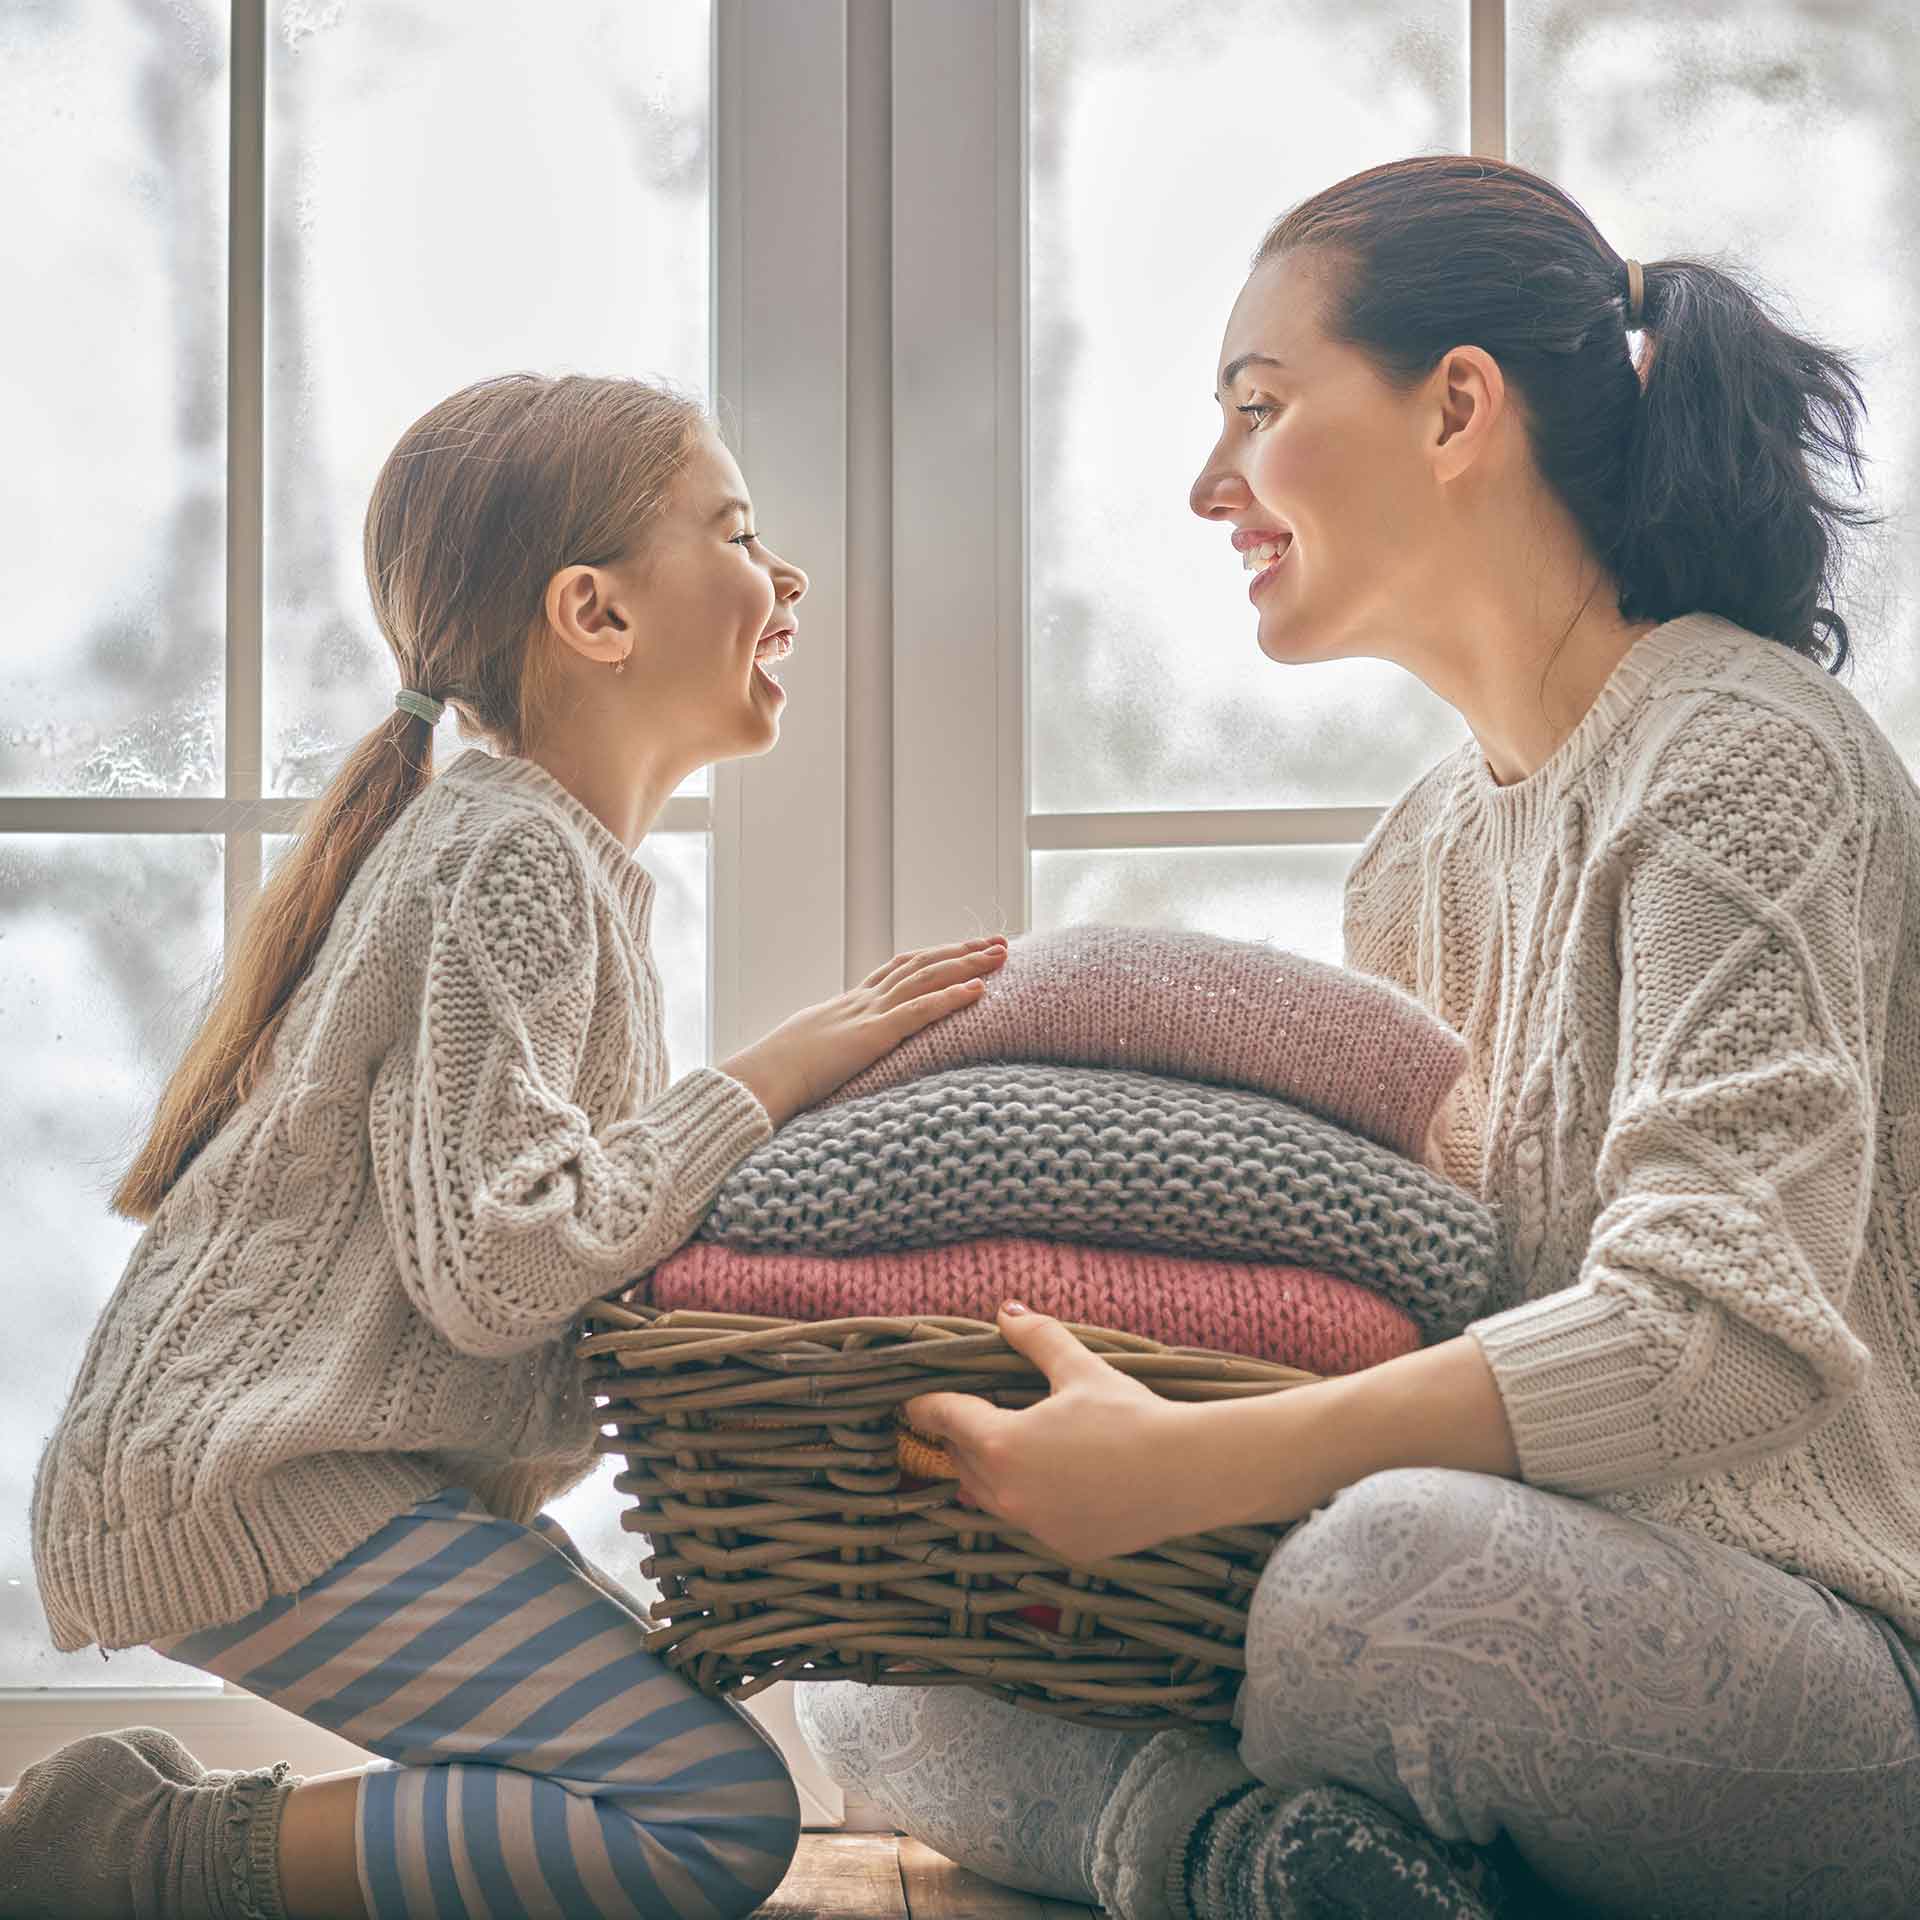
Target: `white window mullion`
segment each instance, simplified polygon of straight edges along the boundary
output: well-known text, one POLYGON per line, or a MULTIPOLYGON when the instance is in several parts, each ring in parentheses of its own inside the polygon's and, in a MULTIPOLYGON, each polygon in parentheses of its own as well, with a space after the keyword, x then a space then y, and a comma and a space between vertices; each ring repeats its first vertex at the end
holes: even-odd
POLYGON ((726 438, 740 464, 769 544, 809 571, 796 651, 782 673, 788 692, 778 744, 767 754, 722 762, 713 769, 713 1057, 718 1061, 799 1009, 843 990, 845 873, 846 265, 847 27, 844 0, 794 7, 777 0, 715 0, 713 385, 726 438))
POLYGON ((1235 847, 1327 846, 1360 843, 1383 813, 1382 807, 1298 807, 1267 809, 1179 809, 1033 814, 1027 822, 1028 842, 1034 851, 1082 850, 1199 849, 1235 847))
POLYGON ((225 844, 225 943, 230 954, 238 925, 260 886, 263 826, 255 804, 262 796, 262 725, 264 534, 264 431, 266 26, 263 11, 250 0, 232 0, 231 21, 228 316, 225 793, 236 808, 225 844))
POLYGON ((1470 151, 1488 159, 1507 158, 1506 68, 1506 0, 1469 0, 1468 78, 1469 82, 1470 151))
MULTIPOLYGON (((846 558, 848 546, 848 295, 847 272, 848 33, 846 0, 714 0, 711 382, 725 439, 736 455, 769 545, 807 570, 810 586, 798 610, 799 642, 782 675, 789 692, 773 750, 713 767, 709 941, 712 965, 710 1058, 718 1062, 795 1012, 844 990, 846 962, 846 558)), ((792 1685, 780 1684, 749 1703, 790 1763, 811 1825, 840 1825, 845 1809, 840 1789, 815 1763, 792 1719, 792 1685)))
POLYGON ((1025 749, 1025 9, 1020 0, 925 0, 893 14, 894 527, 895 737, 894 935, 901 950, 1028 924, 1025 749))

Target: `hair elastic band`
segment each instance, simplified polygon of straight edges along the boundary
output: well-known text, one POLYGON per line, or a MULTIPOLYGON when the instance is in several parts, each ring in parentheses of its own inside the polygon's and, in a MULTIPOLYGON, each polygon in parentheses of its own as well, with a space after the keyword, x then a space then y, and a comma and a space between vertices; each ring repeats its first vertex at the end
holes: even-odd
POLYGON ((1629 330, 1638 330, 1642 327, 1644 315, 1644 278, 1641 264, 1636 260, 1629 258, 1624 263, 1627 281, 1627 309, 1626 324, 1629 330))
POLYGON ((445 703, 424 693, 409 689, 401 689, 394 697, 394 707, 424 720, 430 725, 436 725, 444 710, 445 703))

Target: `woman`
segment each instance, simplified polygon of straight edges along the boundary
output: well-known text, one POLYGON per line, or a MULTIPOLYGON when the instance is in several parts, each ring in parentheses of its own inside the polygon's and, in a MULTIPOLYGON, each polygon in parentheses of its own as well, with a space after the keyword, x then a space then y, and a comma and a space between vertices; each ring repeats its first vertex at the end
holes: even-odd
POLYGON ((1402 984, 1467 1036, 1473 1062, 1445 1161, 1503 1214, 1519 1302, 1439 1346, 1286 1396, 1207 1407, 1163 1403, 1034 1314, 1002 1314, 1007 1336, 1049 1371, 1054 1395, 1017 1414, 948 1394, 911 1402, 910 1417, 955 1448, 966 1495, 1079 1560, 1230 1522, 1292 1522, 1253 1598, 1234 1739, 1083 1729, 959 1690, 803 1689, 799 1719, 826 1764, 943 1852, 1013 1883, 1146 1916, 1484 1915, 1525 1898, 1615 1916, 1876 1915, 1920 1910, 1920 940, 1920 799, 1892 747, 1836 679, 1849 636, 1821 599, 1841 509, 1817 491, 1807 457, 1854 451, 1857 386, 1846 359, 1781 329, 1731 276, 1698 261, 1623 262, 1566 194, 1517 166, 1435 155, 1370 169, 1305 202, 1268 231, 1226 326, 1217 393, 1225 424, 1190 498, 1249 558, 1261 650, 1286 665, 1368 654, 1394 659, 1458 708, 1473 736, 1389 809, 1351 870, 1344 913, 1348 961, 1402 984))

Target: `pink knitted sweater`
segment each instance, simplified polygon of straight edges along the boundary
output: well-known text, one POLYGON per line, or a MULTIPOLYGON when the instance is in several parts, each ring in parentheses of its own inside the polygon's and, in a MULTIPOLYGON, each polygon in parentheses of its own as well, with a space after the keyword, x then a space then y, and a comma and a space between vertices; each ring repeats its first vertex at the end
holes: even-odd
POLYGON ((1411 996, 1384 980, 1266 945, 1193 932, 1123 925, 1091 924, 1016 937, 976 1003, 935 1021, 818 1104, 829 1107, 961 1065, 1015 1061, 1130 1068, 1268 1093, 1416 1159, 1430 1159, 1429 1138, 1444 1101, 1467 1065, 1463 1039, 1411 996))
POLYGON ((633 1289, 631 1297, 644 1304, 817 1320, 859 1315, 961 1315, 992 1322, 1002 1301, 1012 1298, 1062 1320, 1142 1334, 1172 1345, 1198 1346, 1281 1362, 1327 1376, 1357 1371, 1419 1348, 1420 1333, 1406 1312, 1357 1283, 1304 1269, 1013 1237, 997 1237, 908 1251, 833 1257, 754 1252, 709 1242, 690 1242, 633 1289))

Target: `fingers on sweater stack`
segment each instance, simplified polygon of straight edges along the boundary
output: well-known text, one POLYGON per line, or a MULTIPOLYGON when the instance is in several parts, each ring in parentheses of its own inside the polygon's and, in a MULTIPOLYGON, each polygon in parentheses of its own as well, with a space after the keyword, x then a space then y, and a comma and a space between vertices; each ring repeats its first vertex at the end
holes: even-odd
POLYGON ((819 1105, 797 1116, 731 1173, 692 1239, 634 1291, 646 1303, 816 1320, 847 1315, 954 1314, 989 1320, 1008 1297, 1055 1317, 1337 1374, 1357 1370, 1458 1332, 1485 1309, 1499 1264, 1496 1223, 1483 1205, 1420 1161, 1442 1102, 1466 1066, 1461 1038, 1393 985, 1262 944, 1132 926, 1093 925, 1017 938, 978 1003, 932 1024, 819 1105))

